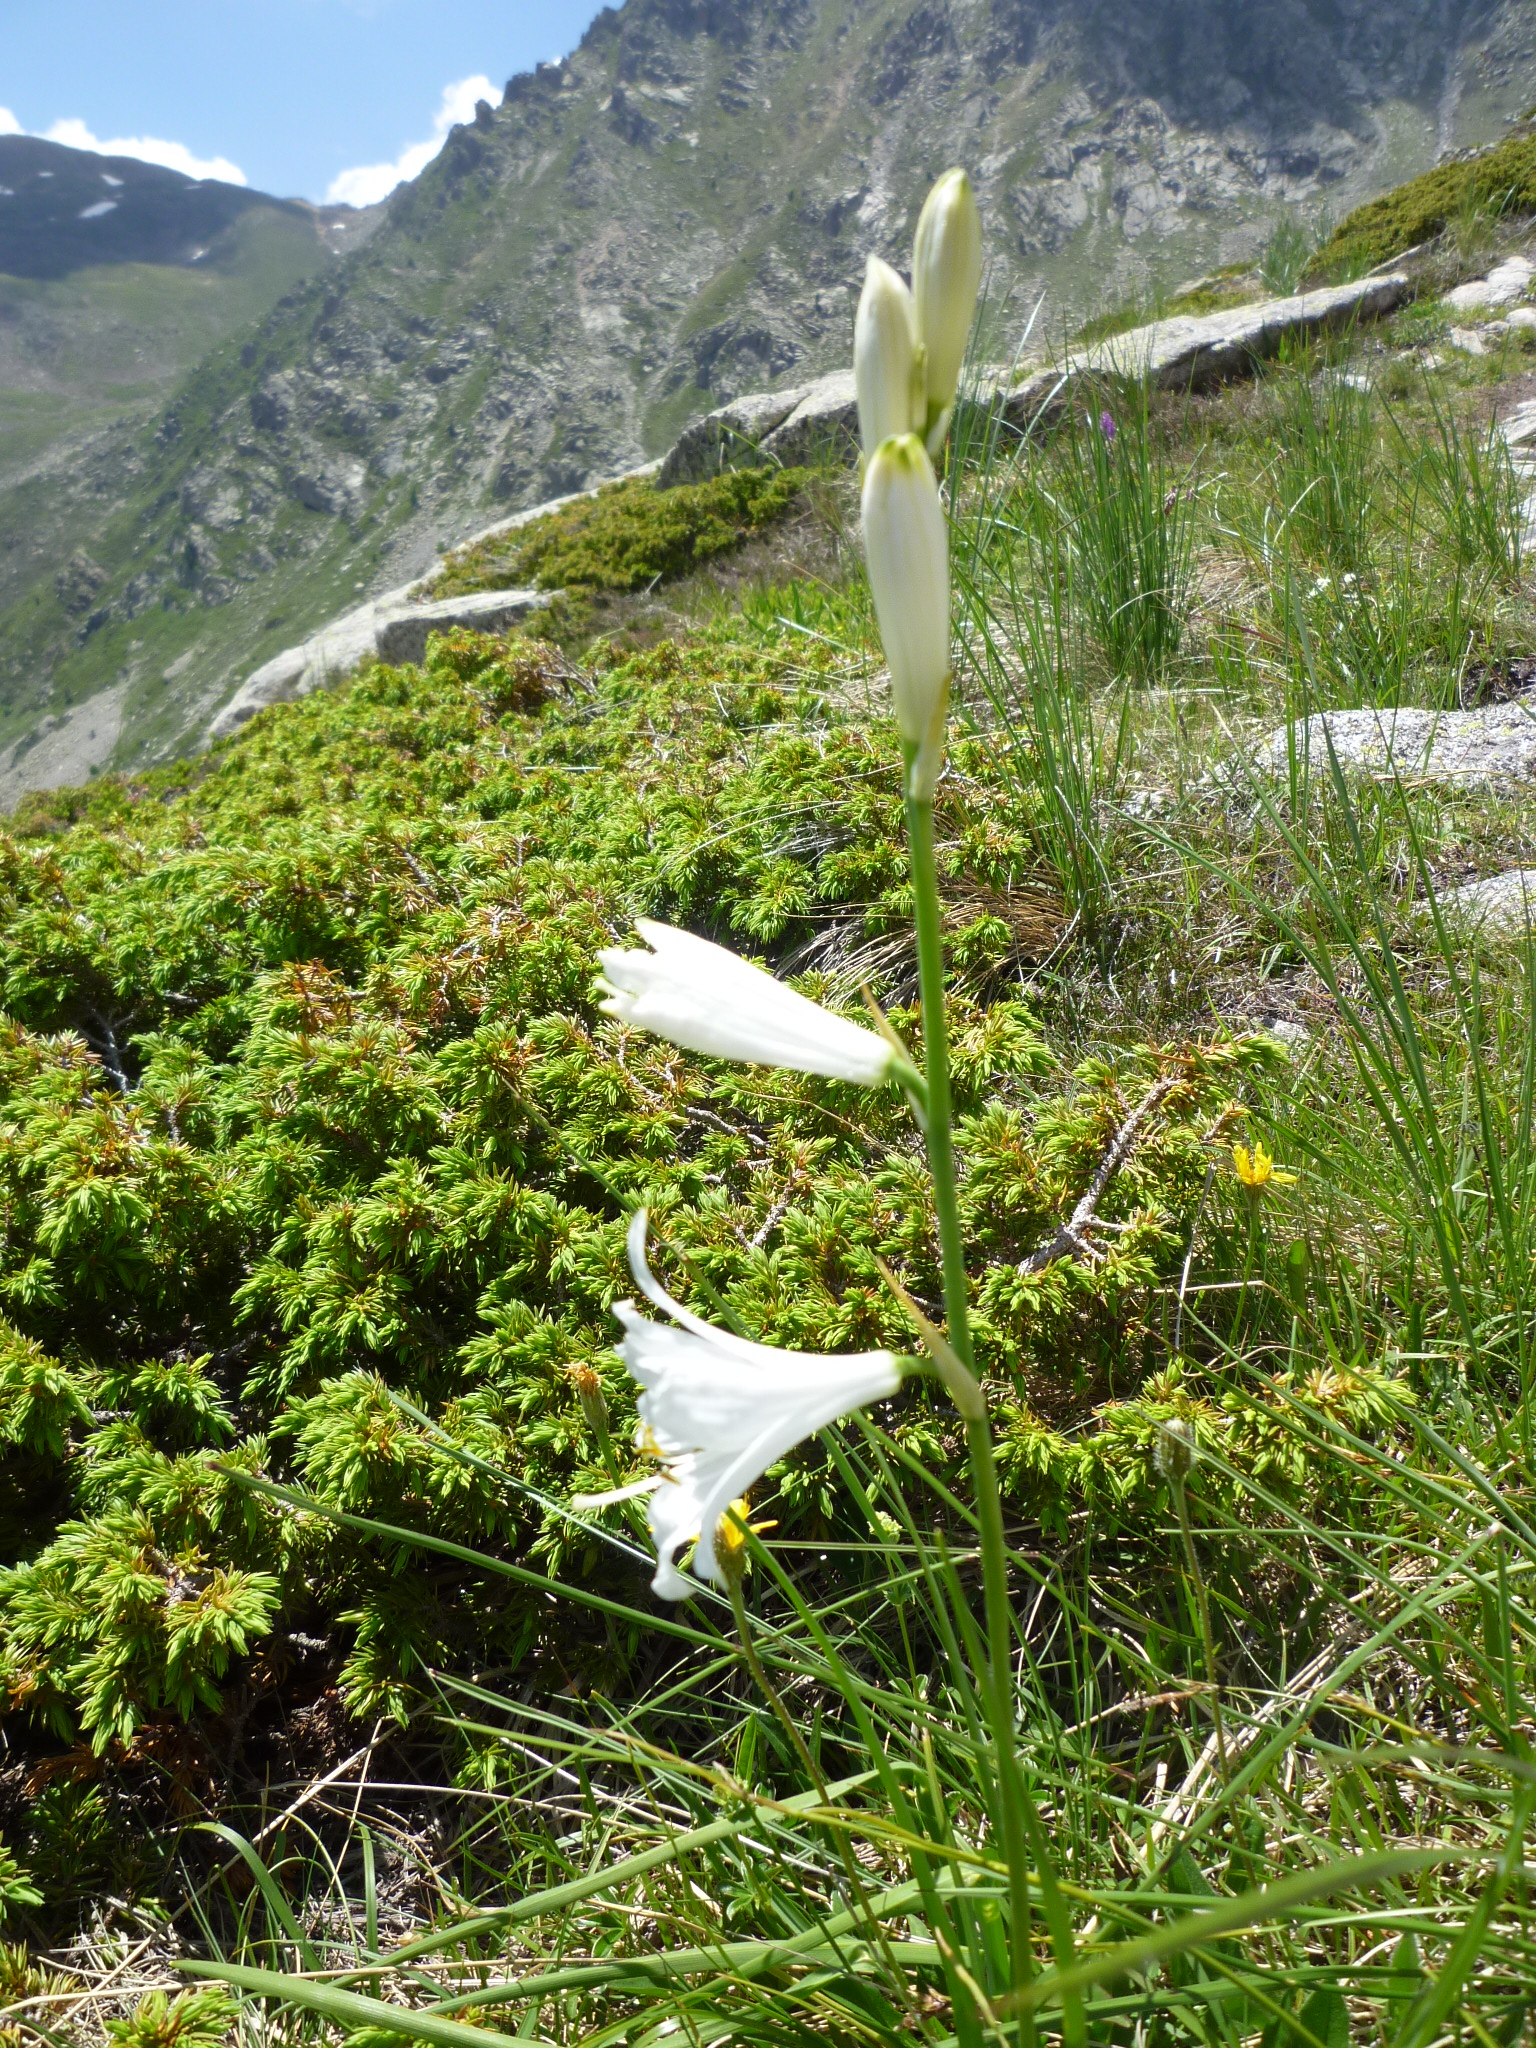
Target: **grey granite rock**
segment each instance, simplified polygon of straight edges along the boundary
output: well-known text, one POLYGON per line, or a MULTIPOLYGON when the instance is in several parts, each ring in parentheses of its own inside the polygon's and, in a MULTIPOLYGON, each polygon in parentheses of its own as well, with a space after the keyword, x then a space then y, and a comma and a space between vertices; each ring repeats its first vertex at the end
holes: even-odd
POLYGON ((462 627, 485 633, 503 632, 548 603, 547 594, 530 589, 481 592, 430 602, 416 603, 382 617, 375 636, 375 650, 379 659, 392 664, 419 663, 425 658, 428 637, 462 627))
POLYGON ((1330 749, 1342 768, 1382 778, 1398 777, 1455 786, 1478 786, 1536 779, 1536 703, 1516 701, 1477 709, 1435 712, 1419 709, 1337 711, 1314 714, 1291 730, 1274 733, 1259 755, 1260 765, 1274 772, 1287 771, 1293 745, 1298 758, 1309 761, 1313 775, 1329 774, 1330 749))
POLYGON ((1062 364, 1038 366, 1003 392, 1007 418, 1021 427, 1052 403, 1075 375, 1143 376, 1160 388, 1195 390, 1251 373, 1257 362, 1276 353, 1284 340, 1380 319, 1407 299, 1410 287, 1406 275, 1396 273, 1200 316, 1176 316, 1140 327, 1068 355, 1062 364))
POLYGON ((429 636, 463 626, 485 632, 504 631, 549 602, 547 594, 533 590, 478 592, 434 602, 415 601, 406 593, 393 593, 342 617, 311 639, 274 657, 250 677, 212 723, 207 736, 213 742, 228 736, 260 711, 276 703, 297 700, 340 679, 366 660, 379 659, 396 664, 423 660, 429 636))
POLYGON ((1477 931, 1490 936, 1527 930, 1536 920, 1536 870, 1523 867, 1439 892, 1438 905, 1448 926, 1465 931, 1477 931))
POLYGON ((776 393, 748 395, 714 411, 686 428, 660 465, 657 481, 662 489, 700 480, 730 466, 748 466, 766 438, 788 419, 812 387, 801 384, 776 393))
POLYGON ((1527 258, 1516 255, 1508 258, 1496 266, 1483 278, 1458 286, 1445 294, 1443 303, 1456 314, 1484 315, 1515 304, 1525 296, 1536 270, 1527 258))
POLYGON ((858 414, 852 369, 826 375, 810 386, 787 418, 764 440, 764 452, 772 459, 787 466, 825 462, 853 463, 858 456, 858 414))

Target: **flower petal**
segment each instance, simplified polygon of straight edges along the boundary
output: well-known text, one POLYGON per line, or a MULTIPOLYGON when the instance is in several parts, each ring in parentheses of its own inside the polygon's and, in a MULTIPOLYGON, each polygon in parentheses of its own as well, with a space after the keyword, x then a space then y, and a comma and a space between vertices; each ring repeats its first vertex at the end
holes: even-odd
POLYGON ((869 1085, 889 1080, 894 1052, 879 1035, 820 1006, 727 949, 676 928, 642 918, 636 926, 651 950, 609 948, 599 952, 605 1013, 705 1055, 779 1066, 869 1085))

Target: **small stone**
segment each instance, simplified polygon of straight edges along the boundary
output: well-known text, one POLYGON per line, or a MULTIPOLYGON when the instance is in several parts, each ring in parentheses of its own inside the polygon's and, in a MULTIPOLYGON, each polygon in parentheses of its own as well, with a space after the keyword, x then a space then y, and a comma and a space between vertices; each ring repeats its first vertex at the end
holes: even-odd
POLYGON ((1493 268, 1485 278, 1468 282, 1446 293, 1442 302, 1454 313, 1475 314, 1512 305, 1525 296, 1536 270, 1527 259, 1514 255, 1493 268))
POLYGON ((1469 710, 1432 711, 1413 708, 1390 710, 1359 709, 1314 714, 1307 720, 1273 734, 1259 755, 1259 765, 1274 774, 1288 774, 1292 751, 1323 784, 1331 773, 1330 750, 1342 768, 1389 780, 1397 778, 1463 787, 1536 780, 1536 711, 1518 700, 1469 710))
MULTIPOLYGON (((1514 408, 1499 424, 1503 438, 1513 448, 1536 440, 1536 400, 1527 400, 1514 408)), ((1535 312, 1532 320, 1536 321, 1535 312)))
POLYGON ((1280 1042, 1292 1052, 1299 1052, 1311 1042, 1311 1034, 1305 1025, 1290 1016, 1271 1014, 1250 1019, 1250 1028, 1280 1042))
POLYGON ((1453 328, 1449 332, 1448 339, 1452 347, 1466 354, 1480 357, 1488 353, 1487 345, 1480 331, 1473 328, 1453 328))
POLYGON ((1521 306, 1513 309, 1506 317, 1505 325, 1510 329, 1525 332, 1536 332, 1536 307, 1521 306))

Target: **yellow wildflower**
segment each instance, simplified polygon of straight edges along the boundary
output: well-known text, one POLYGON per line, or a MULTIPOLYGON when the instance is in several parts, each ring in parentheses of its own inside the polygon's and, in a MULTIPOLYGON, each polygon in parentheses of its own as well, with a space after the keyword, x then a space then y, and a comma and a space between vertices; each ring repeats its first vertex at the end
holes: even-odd
POLYGON ((1257 1194, 1267 1186, 1292 1186, 1297 1184, 1297 1174, 1277 1168, 1273 1157, 1260 1142, 1256 1141, 1251 1152, 1247 1146, 1236 1143, 1232 1149, 1233 1165, 1239 1180, 1245 1189, 1257 1194))
POLYGON ((749 1504, 745 1497, 733 1500, 728 1511, 721 1517, 716 1530, 714 1548, 716 1560, 728 1579, 739 1578, 746 1570, 747 1533, 760 1534, 777 1526, 776 1520, 748 1522, 749 1504))

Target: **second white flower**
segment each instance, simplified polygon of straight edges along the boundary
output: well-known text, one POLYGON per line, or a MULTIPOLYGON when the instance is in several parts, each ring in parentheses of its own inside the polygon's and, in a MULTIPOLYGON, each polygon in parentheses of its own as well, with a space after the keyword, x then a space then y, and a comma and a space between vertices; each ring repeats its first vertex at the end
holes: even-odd
POLYGON ((723 1584, 715 1550, 721 1521, 734 1502, 795 1444, 851 1411, 896 1393, 902 1383, 902 1366, 888 1350, 852 1355, 807 1355, 755 1343, 714 1327, 674 1300, 653 1278, 645 1258, 646 1212, 641 1209, 631 1221, 627 1242, 631 1269, 643 1293, 674 1320, 669 1325, 652 1321, 627 1301, 614 1304, 625 1333, 619 1354, 641 1387, 639 1446, 665 1462, 662 1480, 649 1495, 649 1523, 658 1558, 653 1588, 662 1598, 681 1599, 694 1590, 673 1561, 684 1544, 697 1538, 693 1569, 702 1577, 723 1584))

